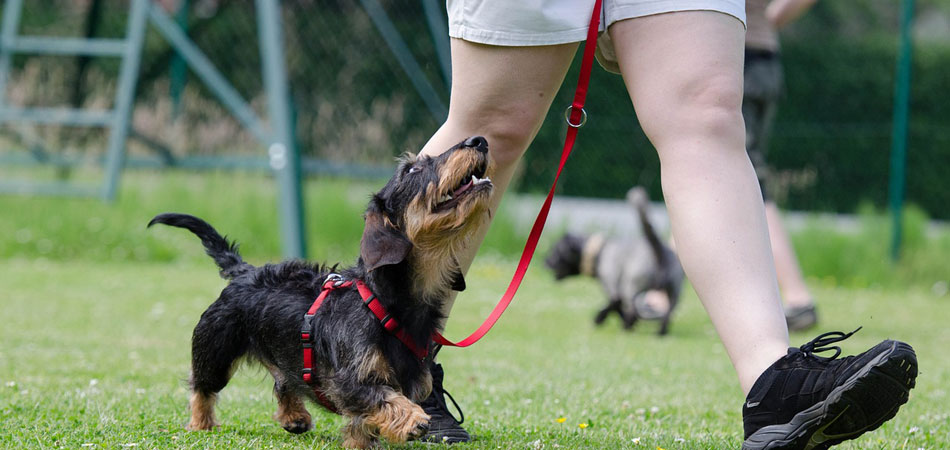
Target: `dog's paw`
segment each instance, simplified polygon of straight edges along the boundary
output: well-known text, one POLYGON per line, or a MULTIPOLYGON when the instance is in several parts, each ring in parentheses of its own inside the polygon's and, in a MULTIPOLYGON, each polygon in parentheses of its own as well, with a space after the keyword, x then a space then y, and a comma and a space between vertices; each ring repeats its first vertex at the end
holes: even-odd
POLYGON ((416 424, 414 429, 409 433, 408 440, 415 440, 423 438, 428 432, 430 425, 427 415, 424 422, 420 422, 416 424))
POLYGON ((413 402, 407 410, 407 418, 402 424, 398 424, 398 432, 401 436, 401 441, 412 440, 418 439, 424 436, 428 432, 430 416, 418 405, 413 402))
POLYGON ((391 443, 398 444, 424 436, 428 430, 430 416, 426 414, 422 408, 405 397, 401 396, 394 396, 376 413, 368 417, 367 422, 379 428, 379 435, 391 443))
POLYGON ((289 432, 295 434, 300 434, 304 433, 308 431, 313 427, 310 421, 305 419, 299 419, 294 421, 286 423, 281 424, 284 429, 289 432))
POLYGON ((275 415, 275 419, 279 422, 283 429, 290 433, 297 434, 304 433, 312 429, 312 420, 310 414, 304 409, 300 409, 293 411, 280 411, 275 415))
POLYGON ((187 431, 211 431, 220 426, 220 424, 213 420, 205 420, 199 419, 197 420, 193 417, 187 426, 185 427, 187 431))

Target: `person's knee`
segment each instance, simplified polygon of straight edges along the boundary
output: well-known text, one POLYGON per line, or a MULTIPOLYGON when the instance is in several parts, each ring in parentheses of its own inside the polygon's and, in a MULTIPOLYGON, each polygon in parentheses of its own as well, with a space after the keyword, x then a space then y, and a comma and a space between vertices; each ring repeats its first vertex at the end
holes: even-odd
POLYGON ((544 117, 524 113, 515 108, 509 109, 499 109, 484 110, 477 119, 467 118, 455 118, 450 116, 449 120, 456 120, 461 124, 465 124, 464 128, 470 129, 472 133, 483 136, 488 140, 489 150, 493 160, 500 167, 510 167, 518 162, 531 142, 544 117))
MULTIPOLYGON (((735 141, 744 142, 745 136, 744 124, 741 113, 742 87, 732 76, 712 76, 706 79, 686 84, 676 91, 670 104, 641 115, 644 130, 659 150, 672 140, 683 139, 694 140, 698 138, 707 141, 735 141)), ((744 145, 738 149, 744 150, 744 145)))
POLYGON ((708 136, 715 138, 726 137, 734 138, 739 137, 744 138, 744 124, 741 114, 742 91, 740 83, 735 83, 732 77, 713 77, 700 86, 687 92, 683 106, 687 129, 692 128, 701 135, 708 136))

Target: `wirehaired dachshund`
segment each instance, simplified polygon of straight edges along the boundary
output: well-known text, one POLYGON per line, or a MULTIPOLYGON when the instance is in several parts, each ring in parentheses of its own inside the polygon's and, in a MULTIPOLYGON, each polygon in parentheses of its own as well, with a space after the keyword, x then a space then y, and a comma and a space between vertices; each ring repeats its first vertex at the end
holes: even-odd
POLYGON ((472 136, 437 157, 404 155, 393 178, 368 202, 358 261, 352 267, 340 268, 294 260, 255 267, 243 261, 234 242, 230 242, 203 220, 184 214, 161 214, 152 219, 148 226, 159 223, 190 230, 200 238, 208 255, 217 263, 222 277, 231 281, 201 317, 193 333, 189 430, 210 430, 217 426, 214 410, 218 392, 225 387, 243 356, 260 363, 272 374, 278 406, 275 418, 288 432, 301 433, 312 429, 312 418, 305 405, 306 399, 322 404, 350 419, 343 431, 343 446, 351 448, 374 447, 381 438, 395 444, 424 436, 430 419, 418 405, 431 391, 432 379, 425 356, 442 315, 442 306, 451 290, 464 290, 464 282, 456 256, 489 213, 489 200, 493 187, 488 175, 491 169, 487 140, 472 136))

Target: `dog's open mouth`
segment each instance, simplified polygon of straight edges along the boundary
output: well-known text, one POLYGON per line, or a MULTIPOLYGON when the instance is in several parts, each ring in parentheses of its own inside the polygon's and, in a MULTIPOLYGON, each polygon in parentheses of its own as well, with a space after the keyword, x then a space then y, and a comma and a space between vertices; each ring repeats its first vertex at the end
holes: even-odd
POLYGON ((466 176, 462 177, 455 187, 441 196, 438 202, 433 209, 436 213, 454 208, 464 197, 492 188, 491 180, 485 175, 487 164, 483 162, 471 170, 466 176))

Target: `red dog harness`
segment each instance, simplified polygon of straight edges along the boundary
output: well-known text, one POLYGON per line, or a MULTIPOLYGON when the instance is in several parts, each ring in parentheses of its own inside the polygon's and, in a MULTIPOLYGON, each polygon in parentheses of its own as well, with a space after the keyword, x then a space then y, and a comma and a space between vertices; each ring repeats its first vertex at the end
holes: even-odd
MULTIPOLYGON (((320 403, 329 410, 339 413, 320 388, 313 375, 314 363, 314 354, 313 349, 314 339, 312 334, 313 326, 313 318, 331 291, 341 288, 347 288, 355 284, 364 304, 374 315, 385 330, 396 337, 416 356, 421 360, 428 356, 428 348, 419 346, 400 325, 396 319, 390 315, 380 301, 361 280, 345 280, 340 274, 330 274, 322 286, 322 290, 305 314, 301 332, 301 340, 303 347, 303 365, 302 376, 304 381, 311 385, 320 403)), ((436 332, 434 336, 442 337, 436 332)))

